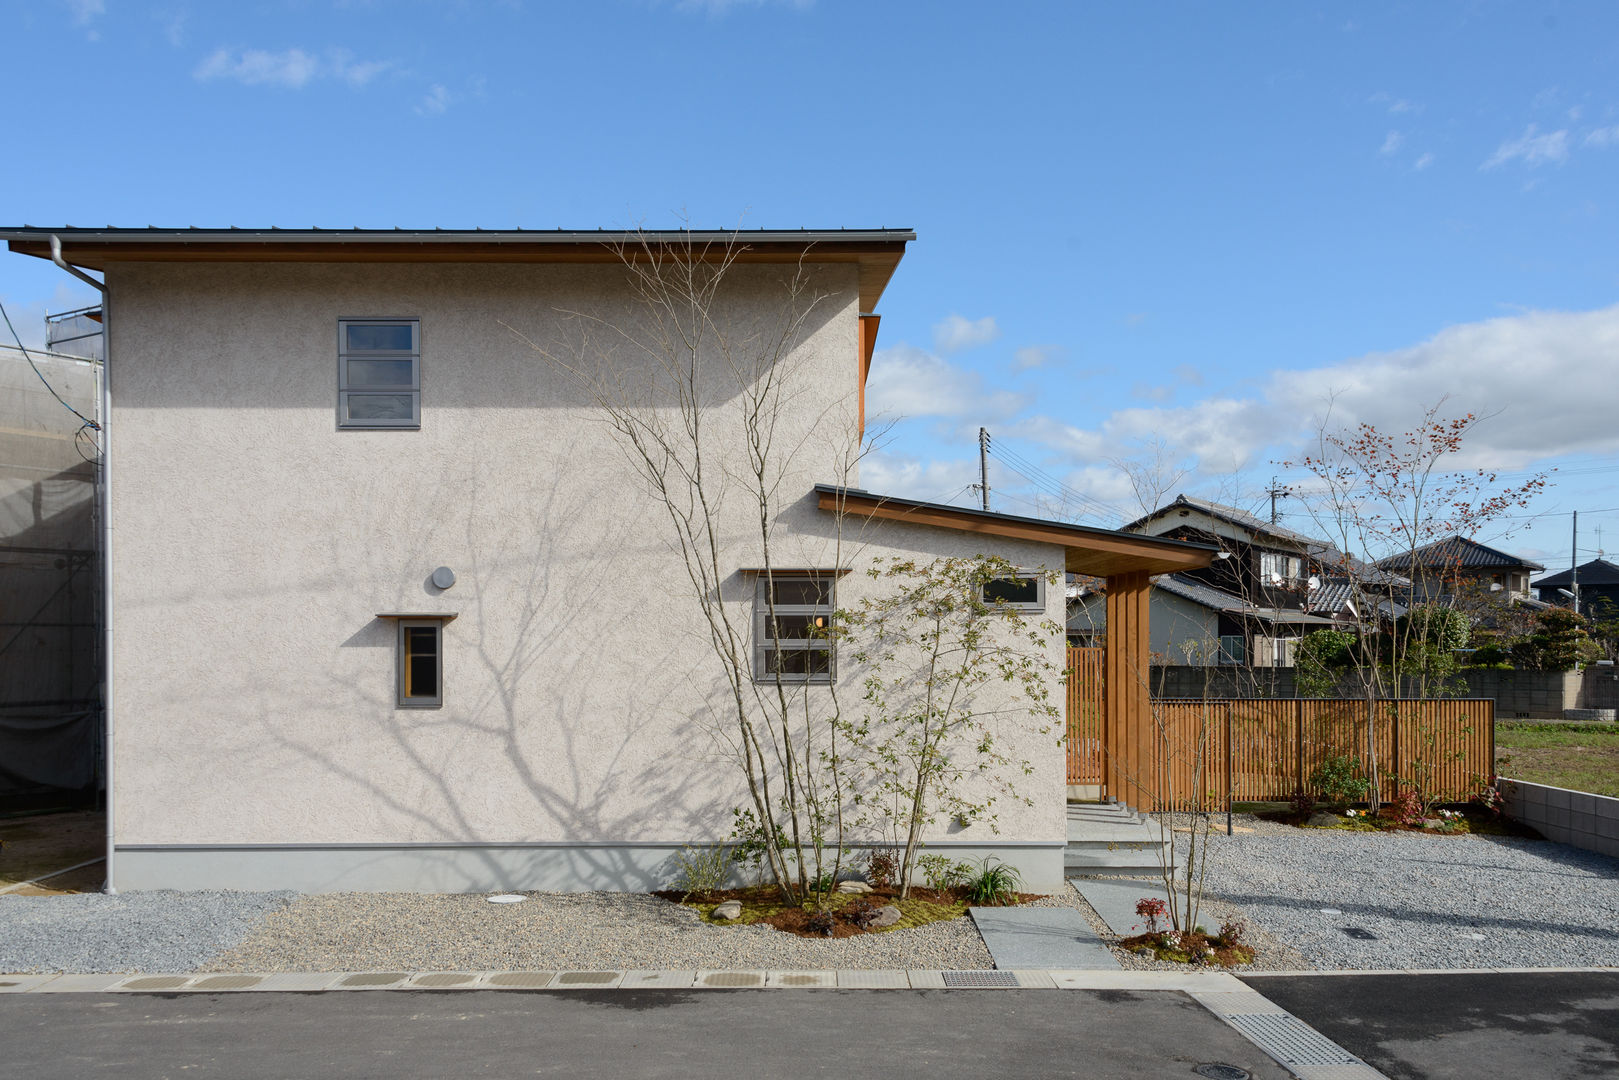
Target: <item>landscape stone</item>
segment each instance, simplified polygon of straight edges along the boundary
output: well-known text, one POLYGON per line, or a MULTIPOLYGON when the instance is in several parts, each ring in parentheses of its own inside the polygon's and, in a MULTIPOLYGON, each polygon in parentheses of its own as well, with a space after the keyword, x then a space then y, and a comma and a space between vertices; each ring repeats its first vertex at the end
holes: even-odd
POLYGON ((712 917, 727 920, 739 918, 742 913, 741 901, 731 900, 722 903, 713 910, 712 917))
POLYGON ((851 879, 839 882, 835 892, 847 894, 865 894, 873 891, 872 886, 863 881, 851 879))
POLYGON ((870 926, 875 929, 885 928, 897 924, 903 916, 898 908, 892 905, 886 905, 879 909, 877 916, 870 926))
POLYGON ((1306 827, 1317 828, 1331 827, 1342 824, 1345 819, 1336 814, 1324 811, 1316 811, 1306 822, 1306 827))

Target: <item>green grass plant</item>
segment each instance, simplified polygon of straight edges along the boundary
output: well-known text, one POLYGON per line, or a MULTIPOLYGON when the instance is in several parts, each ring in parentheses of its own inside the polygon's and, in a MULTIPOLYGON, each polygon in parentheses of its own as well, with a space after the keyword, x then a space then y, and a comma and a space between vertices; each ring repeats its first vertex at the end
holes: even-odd
POLYGON ((1535 783, 1610 796, 1619 797, 1619 725, 1578 726, 1550 723, 1498 723, 1496 727, 1497 771, 1503 776, 1535 783))

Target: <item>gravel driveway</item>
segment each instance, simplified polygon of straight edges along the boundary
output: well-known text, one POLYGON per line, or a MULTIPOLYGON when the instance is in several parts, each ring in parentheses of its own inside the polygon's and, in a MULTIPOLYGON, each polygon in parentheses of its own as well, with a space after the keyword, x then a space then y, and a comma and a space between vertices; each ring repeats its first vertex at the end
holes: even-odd
POLYGON ((1218 836, 1212 846, 1206 887, 1323 969, 1451 968, 1619 965, 1619 861, 1559 844, 1510 838, 1288 829, 1283 833, 1218 836), (1348 935, 1352 927, 1375 936, 1370 941, 1348 935))

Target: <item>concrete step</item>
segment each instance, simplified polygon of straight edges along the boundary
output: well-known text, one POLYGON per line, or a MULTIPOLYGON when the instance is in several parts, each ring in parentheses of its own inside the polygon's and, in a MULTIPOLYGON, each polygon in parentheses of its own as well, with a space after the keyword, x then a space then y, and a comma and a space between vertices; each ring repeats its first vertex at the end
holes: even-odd
POLYGON ((1163 842, 1157 826, 1135 821, 1105 822, 1077 822, 1070 819, 1067 828, 1067 839, 1070 846, 1077 844, 1155 844, 1163 842))
POLYGON ((1065 877, 1097 876, 1158 877, 1165 871, 1157 855, 1150 850, 1119 849, 1111 851, 1075 851, 1071 849, 1064 856, 1065 877))

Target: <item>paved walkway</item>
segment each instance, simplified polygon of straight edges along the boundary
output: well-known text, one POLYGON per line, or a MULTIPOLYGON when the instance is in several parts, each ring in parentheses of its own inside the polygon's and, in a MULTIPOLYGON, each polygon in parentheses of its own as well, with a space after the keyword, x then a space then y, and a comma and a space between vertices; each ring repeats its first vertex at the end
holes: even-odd
POLYGON ((1069 881, 1072 887, 1086 900, 1112 932, 1122 937, 1128 937, 1146 932, 1145 920, 1135 912, 1135 905, 1144 898, 1166 899, 1167 895, 1162 883, 1150 879, 1076 878, 1069 881))
POLYGON ((1071 908, 1008 907, 1004 908, 973 907, 968 910, 998 969, 1007 970, 1037 968, 1078 969, 1118 969, 1121 965, 1079 912, 1071 908))

